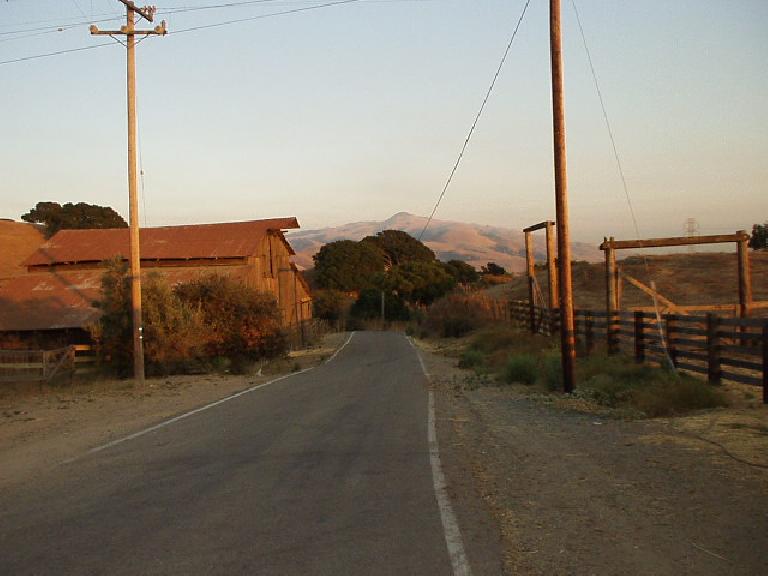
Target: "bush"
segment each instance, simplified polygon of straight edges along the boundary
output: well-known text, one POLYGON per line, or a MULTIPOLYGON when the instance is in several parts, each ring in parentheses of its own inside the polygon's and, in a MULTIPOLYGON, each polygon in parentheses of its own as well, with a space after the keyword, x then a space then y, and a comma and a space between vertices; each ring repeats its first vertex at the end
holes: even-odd
POLYGON ((287 341, 280 328, 280 312, 274 299, 268 294, 259 292, 245 285, 225 277, 213 275, 193 282, 176 286, 175 293, 179 299, 198 308, 202 313, 207 332, 206 351, 208 356, 222 356, 232 359, 234 371, 244 371, 250 363, 262 358, 273 358, 284 354, 287 348, 287 341))
POLYGON ((331 289, 319 289, 312 292, 312 300, 314 313, 314 317, 331 321, 337 321, 343 317, 348 309, 350 304, 350 298, 343 292, 331 289))
POLYGON ((503 376, 503 381, 509 384, 516 383, 521 383, 527 385, 532 385, 536 382, 539 370, 536 358, 530 354, 519 354, 510 357, 504 369, 503 376))
POLYGON ((633 363, 630 359, 617 356, 597 356, 583 360, 579 366, 580 378, 583 382, 580 387, 588 397, 600 404, 611 407, 630 406, 651 417, 681 414, 692 410, 709 409, 726 405, 726 399, 722 393, 705 381, 683 374, 660 368, 633 363))
MULTIPOLYGON (((198 370, 203 366, 226 365, 234 371, 245 371, 252 362, 260 358, 269 358, 284 354, 287 341, 280 330, 278 307, 272 298, 227 278, 213 276, 171 289, 160 275, 149 275, 144 283, 142 294, 144 354, 148 374, 167 374, 198 370)), ((102 299, 95 304, 103 310, 100 321, 93 337, 99 342, 102 358, 118 376, 130 376, 133 363, 132 320, 129 282, 126 263, 115 261, 109 264, 102 280, 102 299)))
POLYGON ((468 295, 452 294, 435 301, 427 310, 424 320, 424 328, 427 333, 441 337, 459 338, 483 325, 487 316, 484 300, 468 295))
POLYGON ((564 384, 562 370, 562 361, 559 352, 557 354, 551 353, 543 356, 541 364, 541 380, 546 389, 550 391, 559 391, 563 390, 564 384))
POLYGON ((484 359, 483 354, 479 351, 470 349, 466 349, 463 353, 458 363, 458 367, 463 368, 474 368, 482 365, 484 359))

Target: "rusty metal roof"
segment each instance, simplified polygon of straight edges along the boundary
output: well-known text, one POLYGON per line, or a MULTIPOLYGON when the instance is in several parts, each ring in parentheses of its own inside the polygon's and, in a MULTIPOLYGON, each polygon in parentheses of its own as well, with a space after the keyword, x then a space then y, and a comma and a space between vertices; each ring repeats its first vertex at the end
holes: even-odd
POLYGON ((2 219, 0 223, 0 278, 7 278, 26 273, 24 262, 46 241, 40 226, 31 224, 2 219))
MULTIPOLYGON (((251 256, 257 253, 260 240, 270 232, 300 228, 295 217, 240 222, 143 228, 140 232, 141 260, 204 259, 251 256)), ((99 262, 118 256, 129 257, 129 229, 94 229, 90 230, 61 230, 24 262, 26 266, 49 265, 58 263, 99 262)))
MULTIPOLYGON (((36 272, 9 279, 0 288, 0 331, 20 331, 51 330, 67 328, 85 328, 98 320, 101 312, 92 304, 100 298, 101 280, 105 269, 100 268, 86 271, 36 272)), ((143 271, 143 277, 158 271, 170 285, 194 280, 214 274, 244 279, 247 274, 246 266, 224 266, 215 268, 150 268, 143 271)))
POLYGON ((98 319, 99 312, 91 305, 99 296, 103 270, 97 271, 29 274, 10 279, 0 288, 0 330, 7 331, 45 330, 65 328, 84 327, 98 319))

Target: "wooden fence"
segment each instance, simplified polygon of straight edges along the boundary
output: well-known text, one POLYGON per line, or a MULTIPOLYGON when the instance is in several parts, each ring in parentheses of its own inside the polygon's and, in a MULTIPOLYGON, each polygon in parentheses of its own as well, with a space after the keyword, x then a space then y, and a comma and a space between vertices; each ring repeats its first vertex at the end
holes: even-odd
POLYGON ((53 350, 0 350, 0 382, 46 382, 57 376, 74 374, 75 372, 82 373, 92 370, 96 360, 95 351, 91 345, 73 345, 53 350))
MULTIPOLYGON (((768 404, 768 319, 722 318, 710 313, 704 316, 673 314, 657 315, 651 312, 639 311, 626 311, 610 313, 604 311, 576 310, 574 315, 576 340, 582 354, 589 355, 601 342, 609 354, 623 353, 633 356, 637 362, 648 362, 663 365, 671 364, 677 369, 706 377, 713 385, 725 380, 763 387, 763 403, 768 404)), ((559 330, 559 311, 530 305, 526 300, 509 302, 510 320, 521 328, 535 333, 554 334, 559 330)))

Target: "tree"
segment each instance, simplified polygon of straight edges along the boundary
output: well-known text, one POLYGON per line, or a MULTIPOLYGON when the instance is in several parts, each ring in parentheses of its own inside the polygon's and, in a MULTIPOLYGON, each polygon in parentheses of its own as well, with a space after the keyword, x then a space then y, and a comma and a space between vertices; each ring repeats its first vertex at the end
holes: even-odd
POLYGON ((428 305, 454 288, 456 284, 454 277, 447 272, 445 266, 437 260, 431 262, 415 261, 408 262, 392 268, 383 279, 383 287, 387 292, 396 293, 408 301, 417 304, 428 305))
POLYGON ((403 231, 397 230, 385 230, 380 232, 375 236, 369 236, 364 238, 361 242, 372 244, 380 248, 386 255, 390 266, 397 266, 406 262, 421 261, 429 262, 436 259, 434 252, 418 240, 403 231))
POLYGON ((445 265, 446 271, 453 276, 457 283, 464 284, 472 284, 478 281, 480 276, 475 268, 466 262, 459 260, 449 260, 445 265))
POLYGON ((498 276, 506 274, 504 267, 498 265, 494 262, 488 262, 486 266, 481 267, 483 274, 487 274, 491 275, 498 276))
MULTIPOLYGON (((361 291, 359 297, 350 310, 351 317, 365 320, 380 319, 381 315, 381 297, 382 291, 377 289, 368 289, 361 291)), ((385 303, 385 320, 392 321, 410 320, 410 312, 402 297, 391 292, 384 291, 385 303)))
POLYGON ((768 223, 767 221, 764 225, 756 224, 753 225, 752 234, 748 245, 755 250, 762 249, 768 249, 768 223))
POLYGON ((320 289, 312 291, 312 300, 314 313, 314 317, 332 321, 336 321, 342 318, 346 310, 349 306, 350 300, 343 292, 331 289, 320 289))
POLYGON ((385 270, 386 260, 384 252, 375 244, 368 242, 356 242, 348 240, 342 240, 325 244, 314 257, 317 285, 322 288, 338 290, 346 292, 361 290, 374 287, 374 277, 385 270))
POLYGON ((44 225, 46 236, 50 237, 62 229, 126 228, 127 224, 123 218, 110 207, 93 205, 82 202, 76 204, 68 203, 61 205, 55 202, 38 202, 36 206, 28 212, 22 215, 21 219, 27 222, 44 225))

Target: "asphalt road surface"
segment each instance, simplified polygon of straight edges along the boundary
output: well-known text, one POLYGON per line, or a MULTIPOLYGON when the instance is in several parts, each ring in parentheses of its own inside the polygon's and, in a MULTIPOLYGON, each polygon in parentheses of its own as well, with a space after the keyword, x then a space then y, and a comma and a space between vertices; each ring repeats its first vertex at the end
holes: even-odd
POLYGON ((358 575, 447 575, 470 572, 462 563, 461 542, 450 509, 440 505, 440 478, 434 476, 435 455, 428 442, 428 393, 419 358, 405 336, 389 333, 357 333, 334 359, 313 370, 297 374, 62 464, 49 474, 0 494, 0 575, 71 574, 147 575, 158 574, 358 575))

